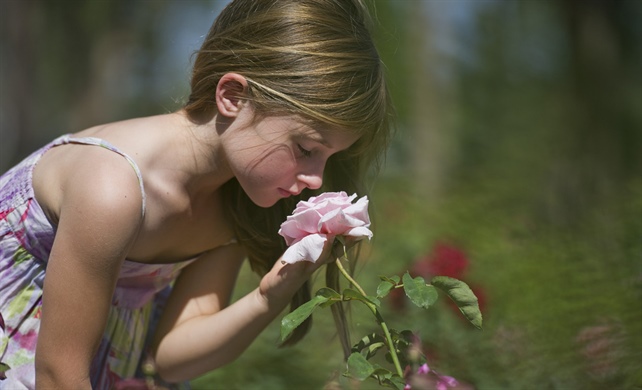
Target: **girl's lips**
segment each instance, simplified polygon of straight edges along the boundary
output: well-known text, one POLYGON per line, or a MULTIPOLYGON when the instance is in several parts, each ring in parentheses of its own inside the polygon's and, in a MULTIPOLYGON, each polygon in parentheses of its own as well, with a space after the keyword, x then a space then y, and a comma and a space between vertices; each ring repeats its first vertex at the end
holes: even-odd
POLYGON ((284 197, 289 197, 293 195, 292 193, 281 188, 278 188, 279 193, 284 197))

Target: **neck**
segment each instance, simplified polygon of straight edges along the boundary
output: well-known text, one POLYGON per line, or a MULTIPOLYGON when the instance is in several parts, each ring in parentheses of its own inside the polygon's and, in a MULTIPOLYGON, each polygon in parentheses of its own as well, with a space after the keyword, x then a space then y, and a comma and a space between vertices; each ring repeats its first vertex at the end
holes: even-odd
POLYGON ((177 164, 172 168, 178 172, 186 190, 191 196, 214 193, 226 182, 231 179, 233 175, 227 163, 215 125, 215 118, 210 122, 202 124, 196 124, 190 121, 185 112, 182 110, 171 114, 173 126, 171 139, 172 147, 167 150, 172 150, 173 158, 168 159, 169 164, 177 164))

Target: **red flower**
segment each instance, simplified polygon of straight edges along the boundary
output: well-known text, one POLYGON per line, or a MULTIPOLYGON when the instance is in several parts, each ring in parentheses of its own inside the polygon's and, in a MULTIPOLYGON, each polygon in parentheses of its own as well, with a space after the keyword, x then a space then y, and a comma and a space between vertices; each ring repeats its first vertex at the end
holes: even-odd
POLYGON ((464 251, 453 245, 447 244, 439 241, 434 247, 431 253, 416 261, 409 272, 413 277, 420 276, 428 280, 435 276, 447 276, 459 279, 462 277, 469 264, 469 261, 464 251))
MULTIPOLYGON (((408 272, 413 277, 421 276, 429 283, 433 276, 446 276, 462 280, 465 273, 469 265, 469 261, 465 252, 456 246, 445 242, 437 242, 430 253, 420 258, 413 264, 408 272)), ((390 302, 392 307, 397 310, 401 310, 405 309, 406 299, 403 289, 393 289, 390 293, 390 302)), ((486 301, 485 293, 481 287, 475 286, 470 286, 478 299, 480 310, 485 313, 486 301)), ((448 304, 454 311, 459 312, 458 307, 449 299, 448 304)))
POLYGON ((444 243, 437 243, 435 246, 431 255, 432 260, 430 263, 429 271, 432 276, 447 276, 459 279, 463 276, 464 272, 468 266, 469 262, 465 253, 460 249, 455 246, 444 243))

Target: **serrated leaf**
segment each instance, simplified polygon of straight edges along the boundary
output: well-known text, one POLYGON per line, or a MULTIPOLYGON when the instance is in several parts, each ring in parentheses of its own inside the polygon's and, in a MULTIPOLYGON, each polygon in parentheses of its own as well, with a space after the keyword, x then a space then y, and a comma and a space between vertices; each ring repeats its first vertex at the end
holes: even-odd
POLYGON ((389 281, 383 281, 378 285, 377 290, 377 296, 378 298, 382 298, 386 296, 391 290, 395 285, 389 281))
POLYGON ((306 320, 319 305, 328 301, 330 299, 322 295, 316 295, 309 301, 299 307, 284 317, 281 322, 281 341, 285 340, 292 332, 297 327, 306 320))
POLYGON ((352 353, 349 357, 347 362, 348 364, 348 370, 351 376, 356 379, 362 381, 368 378, 375 370, 371 363, 366 360, 360 353, 352 353))
POLYGON ((464 316, 478 329, 482 329, 482 314, 479 308, 478 299, 466 283, 454 278, 443 276, 437 276, 432 279, 431 282, 434 286, 445 292, 456 304, 464 316))
POLYGON ((428 308, 435 303, 438 297, 437 292, 433 286, 427 285, 422 277, 417 277, 413 279, 408 273, 405 273, 402 279, 405 293, 415 305, 424 308, 428 308))

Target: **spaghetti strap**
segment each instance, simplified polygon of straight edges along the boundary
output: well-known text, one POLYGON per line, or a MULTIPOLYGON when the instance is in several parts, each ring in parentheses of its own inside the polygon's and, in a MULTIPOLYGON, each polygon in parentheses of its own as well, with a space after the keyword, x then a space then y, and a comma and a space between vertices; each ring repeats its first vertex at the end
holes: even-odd
POLYGON ((58 139, 59 140, 53 146, 62 144, 73 143, 99 146, 119 154, 127 160, 134 170, 138 179, 142 197, 142 213, 141 218, 145 217, 146 201, 146 197, 142 174, 136 162, 128 155, 110 143, 102 139, 94 137, 71 137, 71 135, 66 135, 58 139))
MULTIPOLYGON (((39 331, 45 278, 57 228, 39 205, 33 190, 32 172, 42 155, 53 147, 68 144, 80 144, 100 146, 123 156, 131 165, 139 179, 144 215, 146 198, 140 169, 133 159, 106 141, 98 138, 80 138, 67 134, 59 137, 36 151, 0 176, 0 314, 3 320, 0 327, 0 362, 11 368, 6 373, 6 379, 0 380, 0 389, 35 389, 35 364, 36 348, 39 331)), ((108 318, 98 346, 91 363, 90 374, 92 388, 104 390, 118 388, 117 383, 129 378, 145 378, 143 367, 147 358, 153 333, 173 283, 179 275, 194 259, 174 263, 162 264, 141 263, 125 259, 120 268, 111 301, 108 318)), ((184 388, 182 383, 167 388, 184 388)))

